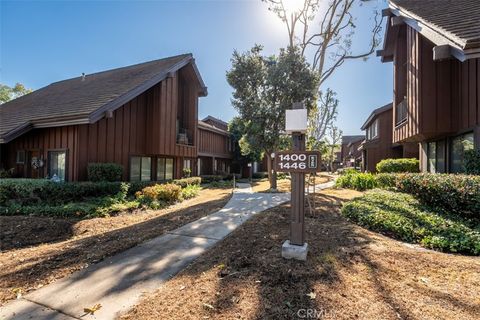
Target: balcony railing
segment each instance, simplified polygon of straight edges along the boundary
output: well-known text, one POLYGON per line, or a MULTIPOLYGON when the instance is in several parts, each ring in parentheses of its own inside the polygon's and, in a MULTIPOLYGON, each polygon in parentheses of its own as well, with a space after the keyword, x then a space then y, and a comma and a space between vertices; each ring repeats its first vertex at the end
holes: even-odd
POLYGON ((406 122, 408 117, 408 104, 406 99, 405 99, 397 105, 395 109, 395 122, 396 126, 398 126, 406 122))
POLYGON ((182 128, 181 127, 178 131, 177 138, 176 140, 177 144, 189 145, 193 145, 193 140, 190 134, 188 129, 182 128))

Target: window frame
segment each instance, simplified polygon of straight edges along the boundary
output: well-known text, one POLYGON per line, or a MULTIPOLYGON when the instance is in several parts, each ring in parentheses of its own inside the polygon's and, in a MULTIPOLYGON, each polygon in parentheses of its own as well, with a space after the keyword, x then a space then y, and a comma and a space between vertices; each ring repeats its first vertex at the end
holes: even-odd
POLYGON ((16 155, 16 164, 19 165, 24 165, 26 160, 26 150, 22 149, 23 150, 17 150, 16 155), (21 161, 19 161, 19 155, 22 154, 23 154, 23 160, 21 161))
POLYGON ((153 161, 152 161, 154 157, 146 155, 132 155, 130 156, 129 167, 129 181, 143 182, 146 181, 153 181, 153 175, 152 177, 153 169, 153 161), (142 174, 143 158, 150 158, 150 176, 149 180, 142 180, 142 174), (139 178, 139 180, 132 180, 132 159, 134 158, 140 158, 139 178))
MULTIPOLYGON (((454 171, 453 168, 454 163, 453 158, 454 147, 453 144, 455 140, 461 137, 464 137, 468 135, 472 135, 473 139, 473 149, 475 149, 475 131, 473 130, 468 130, 463 132, 449 138, 448 145, 448 151, 447 155, 448 159, 448 172, 451 173, 464 173, 464 171, 454 171)), ((465 153, 465 148, 463 151, 464 152, 463 157, 465 153)))
POLYGON ((65 172, 65 176, 63 181, 69 181, 68 173, 69 169, 69 165, 68 161, 69 151, 68 149, 63 149, 59 148, 61 149, 47 149, 46 168, 47 166, 47 176, 48 176, 50 180, 52 177, 50 163, 50 157, 51 153, 65 153, 65 169, 64 167, 65 172))
POLYGON ((156 157, 155 158, 156 169, 155 171, 156 175, 155 177, 155 181, 166 181, 173 180, 175 177, 175 158, 173 157, 162 156, 158 156, 156 157), (167 160, 172 160, 172 177, 171 179, 167 179, 167 160), (163 177, 159 177, 159 161, 163 159, 163 177))

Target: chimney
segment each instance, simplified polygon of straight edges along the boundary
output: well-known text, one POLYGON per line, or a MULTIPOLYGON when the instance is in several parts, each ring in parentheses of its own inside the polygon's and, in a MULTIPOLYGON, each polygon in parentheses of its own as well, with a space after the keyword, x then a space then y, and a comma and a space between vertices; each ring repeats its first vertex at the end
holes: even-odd
POLYGON ((85 73, 82 73, 82 77, 81 81, 85 81, 85 77, 86 77, 85 73))

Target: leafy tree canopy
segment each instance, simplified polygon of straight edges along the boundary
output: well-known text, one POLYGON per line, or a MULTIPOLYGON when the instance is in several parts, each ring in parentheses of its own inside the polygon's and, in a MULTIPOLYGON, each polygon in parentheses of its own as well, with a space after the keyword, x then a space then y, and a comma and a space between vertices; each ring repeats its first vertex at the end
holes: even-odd
POLYGON ((31 89, 27 89, 24 85, 20 83, 16 83, 14 87, 10 87, 6 85, 2 84, 0 84, 0 104, 2 104, 11 100, 12 100, 29 93, 33 91, 31 89))

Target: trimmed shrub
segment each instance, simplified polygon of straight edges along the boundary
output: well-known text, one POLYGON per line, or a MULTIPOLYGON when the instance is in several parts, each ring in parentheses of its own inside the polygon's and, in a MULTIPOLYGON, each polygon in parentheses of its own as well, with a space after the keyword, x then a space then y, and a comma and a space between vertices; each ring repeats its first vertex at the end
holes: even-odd
POLYGON ((336 181, 336 186, 338 187, 358 190, 362 191, 375 188, 377 184, 377 182, 374 175, 370 173, 358 173, 356 170, 355 173, 351 173, 340 176, 336 181))
POLYGON ((465 152, 465 166, 466 174, 479 175, 480 175, 480 150, 469 150, 465 152))
POLYGON ((414 158, 404 158, 400 159, 385 159, 376 164, 376 170, 380 173, 412 173, 419 172, 419 161, 414 158))
POLYGON ((202 188, 197 184, 192 184, 182 188, 181 193, 182 198, 184 199, 188 199, 196 197, 199 193, 202 188))
POLYGON ((268 172, 255 172, 257 173, 253 173, 252 176, 253 179, 259 179, 268 178, 268 172))
POLYGON ((115 163, 88 163, 87 170, 88 180, 93 182, 104 181, 112 182, 115 181, 121 181, 123 174, 123 167, 115 163))
POLYGON ((425 247, 450 252, 456 252, 476 255, 480 255, 480 225, 457 216, 447 214, 441 210, 433 210, 422 204, 410 194, 380 190, 371 190, 362 196, 344 204, 342 210, 343 215, 362 226, 375 231, 380 232, 401 240, 414 243, 418 243, 425 247))
POLYGON ((434 208, 444 209, 452 213, 466 217, 480 219, 480 176, 464 175, 423 173, 421 174, 399 174, 396 178, 396 188, 400 191, 414 195, 418 199, 434 208))
POLYGON ((209 183, 216 181, 221 181, 225 179, 227 177, 220 175, 200 175, 202 183, 208 184, 209 183))
POLYGON ((174 184, 169 183, 167 184, 159 184, 145 188, 141 191, 136 193, 136 198, 142 202, 148 204, 154 203, 155 202, 171 204, 181 200, 181 187, 174 184))
POLYGON ((3 169, 0 169, 0 179, 5 179, 14 177, 15 173, 15 168, 11 168, 7 170, 3 169))
POLYGON ((173 180, 172 183, 177 185, 183 188, 185 188, 190 185, 200 185, 202 181, 203 180, 199 177, 188 177, 190 178, 185 178, 173 180))
POLYGON ((340 175, 344 175, 355 174, 359 173, 359 170, 349 167, 351 168, 343 168, 338 170, 338 172, 340 175))
POLYGON ((396 174, 386 173, 380 173, 375 176, 375 177, 377 185, 378 188, 387 189, 395 189, 396 186, 397 176, 396 174))
POLYGON ((2 179, 0 182, 0 205, 4 205, 8 203, 16 203, 26 205, 42 202, 48 204, 61 204, 69 202, 83 201, 84 199, 89 198, 115 195, 121 191, 122 184, 118 182, 72 182, 58 183, 43 179, 2 179))

